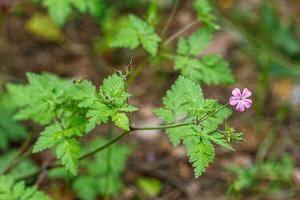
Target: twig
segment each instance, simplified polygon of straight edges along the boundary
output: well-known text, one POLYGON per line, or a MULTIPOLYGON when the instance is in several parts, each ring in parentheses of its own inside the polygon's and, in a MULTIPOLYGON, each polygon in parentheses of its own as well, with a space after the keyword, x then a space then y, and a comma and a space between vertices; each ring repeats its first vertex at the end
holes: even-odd
POLYGON ((169 27, 171 23, 172 22, 177 10, 179 4, 179 0, 175 0, 175 4, 172 9, 171 13, 168 18, 167 21, 164 26, 162 30, 160 35, 163 36, 169 27))
POLYGON ((163 44, 162 46, 166 46, 172 42, 174 40, 181 35, 186 31, 195 25, 198 24, 198 20, 193 20, 193 21, 189 23, 185 26, 176 32, 167 39, 166 40, 163 44))
POLYGON ((41 168, 39 172, 40 172, 36 181, 35 184, 36 185, 38 186, 43 180, 45 177, 48 171, 48 169, 47 169, 49 164, 50 164, 53 158, 51 157, 50 157, 44 161, 41 168))
POLYGON ((17 166, 18 163, 22 161, 23 158, 27 156, 31 152, 31 148, 27 148, 30 146, 31 139, 31 135, 29 135, 27 139, 26 141, 25 139, 25 141, 20 148, 18 153, 16 157, 6 166, 2 173, 2 174, 6 174, 10 172, 15 166, 17 166))

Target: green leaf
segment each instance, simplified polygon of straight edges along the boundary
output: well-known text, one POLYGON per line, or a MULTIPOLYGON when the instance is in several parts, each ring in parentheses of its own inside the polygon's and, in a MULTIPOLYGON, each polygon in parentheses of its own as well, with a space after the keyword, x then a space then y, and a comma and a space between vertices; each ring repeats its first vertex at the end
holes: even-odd
POLYGON ((43 192, 39 191, 38 191, 36 187, 27 187, 25 186, 25 182, 21 181, 22 182, 15 182, 14 179, 8 176, 0 176, 0 199, 5 200, 13 200, 17 199, 24 200, 50 200, 50 197, 43 192))
POLYGON ((112 119, 115 123, 116 125, 122 129, 129 131, 129 120, 126 114, 124 113, 117 113, 112 115, 112 119))
POLYGON ((33 150, 33 154, 34 153, 40 152, 46 149, 51 148, 61 140, 63 136, 62 133, 62 129, 58 123, 55 123, 45 128, 45 129, 41 134, 34 146, 33 150))
POLYGON ((86 115, 89 121, 87 126, 87 130, 91 130, 97 125, 99 125, 105 122, 107 122, 110 116, 117 126, 125 130, 129 130, 129 120, 124 112, 133 112, 137 110, 134 106, 127 104, 127 101, 130 96, 127 92, 123 77, 114 73, 113 75, 108 77, 109 78, 104 79, 103 83, 99 90, 98 100, 91 105, 87 115, 86 115))
POLYGON ((105 101, 109 103, 122 104, 127 100, 130 95, 126 92, 124 81, 122 77, 116 74, 112 74, 114 75, 107 77, 109 78, 104 79, 102 86, 100 88, 99 92, 103 99, 105 101))
POLYGON ((197 56, 199 55, 201 51, 203 51, 206 46, 208 46, 212 39, 212 33, 209 29, 205 28, 201 28, 191 35, 188 39, 184 39, 183 37, 180 38, 178 43, 177 50, 176 50, 178 54, 187 55, 197 56))
MULTIPOLYGON (((50 178, 63 178, 69 183, 71 183, 73 189, 77 194, 80 199, 87 200, 94 200, 97 196, 102 195, 112 195, 117 197, 123 186, 122 181, 122 174, 124 171, 126 166, 126 162, 131 151, 127 146, 114 143, 109 148, 102 151, 87 159, 81 161, 81 166, 83 169, 83 174, 80 176, 64 176, 68 173, 63 169, 58 172, 52 173, 52 169, 49 174, 55 175, 50 178), (107 164, 107 158, 108 154, 110 157, 110 165, 107 164), (101 166, 99 168, 94 166, 101 166)), ((83 148, 81 153, 82 155, 92 151, 108 142, 98 137, 91 141, 83 148)))
POLYGON ((185 125, 166 129, 166 133, 175 147, 182 142, 186 147, 188 151, 188 155, 195 169, 195 176, 197 177, 201 175, 209 164, 214 159, 215 151, 213 143, 220 145, 228 149, 232 149, 224 137, 224 135, 220 135, 217 130, 218 126, 228 118, 231 113, 230 110, 220 105, 214 100, 208 99, 204 99, 201 89, 196 83, 182 76, 180 76, 172 86, 171 90, 167 91, 167 95, 163 99, 164 108, 155 109, 155 114, 167 123, 184 123, 185 125))
POLYGON ((31 16, 31 17, 26 23, 26 29, 33 34, 41 38, 43 38, 50 41, 59 42, 63 41, 64 38, 60 31, 56 25, 50 17, 46 15, 43 15, 38 13, 31 16), (44 28, 47 27, 47 29, 44 28))
POLYGON ((89 131, 95 128, 97 124, 98 125, 99 125, 108 121, 109 116, 111 116, 112 112, 112 111, 109 107, 102 103, 96 102, 91 108, 86 115, 87 119, 88 117, 89 122, 88 122, 86 131, 89 131))
POLYGON ((58 159, 61 159, 62 163, 66 168, 68 170, 73 174, 76 175, 78 170, 78 159, 80 151, 80 147, 78 142, 74 139, 66 139, 66 140, 58 145, 56 149, 56 155, 58 159))
POLYGON ((37 123, 42 125, 51 124, 56 114, 55 112, 56 108, 63 104, 65 100, 69 97, 65 94, 67 90, 70 87, 72 82, 68 80, 60 79, 54 75, 46 74, 39 75, 31 73, 26 73, 29 82, 30 83, 24 86, 10 84, 8 87, 9 94, 13 97, 12 101, 15 102, 18 111, 15 116, 16 119, 21 120, 32 120, 37 123), (20 102, 20 100, 15 100, 18 96, 25 102, 20 102))
POLYGON ((83 107, 85 108, 91 106, 97 99, 96 93, 96 89, 94 85, 90 82, 86 80, 81 81, 83 82, 77 83, 73 86, 75 87, 71 87, 69 93, 69 94, 72 99, 80 101, 78 105, 79 107, 83 107))
POLYGON ((163 117, 160 119, 166 120, 167 123, 173 122, 177 119, 182 118, 184 118, 189 110, 200 106, 204 103, 204 100, 202 92, 200 87, 194 82, 182 76, 180 76, 176 81, 169 91, 167 91, 167 95, 163 98, 163 103, 165 107, 161 109, 154 111, 157 113, 162 116, 157 116, 159 117, 163 117))
POLYGON ((204 136, 206 137, 210 140, 216 144, 217 144, 229 150, 234 150, 230 144, 225 140, 227 139, 225 139, 223 134, 218 132, 214 132, 214 133, 207 135, 204 136))
POLYGON ((135 30, 131 28, 124 28, 116 35, 111 44, 112 47, 121 47, 125 48, 134 49, 138 47, 140 43, 138 39, 137 34, 135 30))
POLYGON ((216 23, 217 19, 217 18, 213 13, 213 9, 210 3, 209 4, 209 0, 194 0, 193 2, 193 6, 197 13, 198 18, 204 23, 204 25, 208 26, 209 28, 218 29, 219 29, 219 25, 216 23))
POLYGON ((217 55, 208 55, 201 58, 197 58, 206 46, 211 42, 212 36, 211 31, 207 28, 202 28, 190 36, 188 39, 180 38, 177 47, 175 59, 175 63, 174 68, 181 71, 181 74, 193 80, 198 81, 202 81, 207 84, 229 84, 234 83, 235 80, 229 67, 229 63, 217 55))
POLYGON ((153 56, 157 55, 158 44, 161 40, 157 34, 155 32, 154 28, 148 24, 148 23, 137 17, 133 15, 129 15, 128 20, 128 25, 120 31, 120 32, 114 39, 111 44, 112 47, 121 47, 133 49, 137 48, 140 45, 148 52, 153 56))
POLYGON ((103 11, 104 2, 101 0, 58 0, 60 1, 54 0, 39 0, 37 1, 41 1, 43 6, 47 8, 50 15, 53 19, 57 25, 61 26, 64 25, 68 17, 75 11, 77 11, 81 13, 89 13, 94 17, 100 17, 103 11))
POLYGON ((138 177, 137 183, 138 187, 142 190, 148 195, 152 197, 155 197, 159 195, 159 194, 162 190, 162 183, 158 180, 153 178, 141 177, 139 179, 138 177))
POLYGON ((202 174, 208 166, 213 160, 215 156, 215 151, 214 147, 212 143, 206 140, 202 140, 202 142, 199 138, 195 137, 191 137, 187 139, 186 139, 184 143, 186 146, 188 151, 189 161, 193 163, 194 170, 196 178, 202 175, 202 174))
POLYGON ((8 148, 11 142, 17 142, 22 140, 26 138, 27 132, 25 128, 19 123, 14 120, 13 119, 13 114, 15 110, 14 107, 14 102, 12 102, 10 96, 7 94, 2 93, 0 89, 0 150, 4 150, 8 148))

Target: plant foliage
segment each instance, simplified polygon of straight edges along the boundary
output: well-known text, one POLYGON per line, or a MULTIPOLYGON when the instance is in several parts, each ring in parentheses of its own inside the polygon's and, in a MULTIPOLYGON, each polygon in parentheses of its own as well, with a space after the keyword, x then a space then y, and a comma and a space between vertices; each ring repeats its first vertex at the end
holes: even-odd
POLYGON ((36 187, 26 187, 25 183, 24 181, 16 182, 15 183, 14 179, 8 176, 0 176, 0 199, 5 200, 13 200, 17 199, 22 200, 50 200, 50 199, 44 192, 38 191, 36 187))
POLYGON ((217 128, 224 120, 228 118, 231 113, 229 109, 223 107, 214 100, 210 99, 204 99, 200 86, 194 82, 182 76, 180 76, 163 99, 164 107, 156 110, 156 115, 167 123, 181 122, 190 123, 189 125, 166 129, 166 133, 174 146, 183 143, 187 149, 189 158, 195 168, 195 176, 198 177, 204 172, 206 167, 208 167, 209 163, 213 161, 215 154, 215 150, 214 143, 228 149, 233 149, 227 141, 224 136, 217 128))
POLYGON ((75 11, 82 13, 88 13, 96 17, 100 15, 103 9, 104 4, 102 0, 37 0, 41 2, 43 6, 47 8, 50 16, 52 17, 56 24, 60 26, 64 25, 68 17, 75 11))
POLYGON ((95 86, 90 82, 86 80, 82 81, 74 81, 62 79, 50 74, 37 75, 39 74, 26 73, 29 83, 25 85, 9 84, 8 89, 11 95, 17 99, 13 99, 18 110, 14 117, 19 120, 32 120, 38 124, 46 126, 40 135, 32 151, 36 153, 50 148, 54 148, 56 153, 56 157, 59 158, 69 171, 76 175, 78 168, 78 160, 80 148, 77 138, 83 136, 93 130, 96 126, 106 122, 110 119, 119 127, 127 131, 129 130, 129 121, 126 113, 137 111, 135 107, 126 102, 130 96, 127 92, 124 82, 124 78, 122 75, 114 74, 103 81, 103 85, 97 91, 95 86))
POLYGON ((200 53, 208 46, 211 41, 212 37, 212 33, 210 29, 206 28, 201 28, 186 39, 182 37, 179 40, 177 46, 174 69, 181 71, 181 74, 194 80, 198 81, 202 81, 207 84, 228 84, 234 82, 234 78, 229 67, 229 63, 218 55, 214 54, 210 55, 206 55, 201 58, 199 58, 200 53))
MULTIPOLYGON (((129 155, 131 151, 126 145, 115 144, 110 147, 90 158, 81 162, 81 168, 83 169, 84 173, 77 177, 68 175, 65 169, 53 169, 49 175, 51 179, 63 178, 68 181, 72 183, 72 188, 78 195, 81 199, 86 200, 94 200, 97 196, 102 195, 108 195, 106 194, 117 196, 122 188, 122 181, 121 176, 125 168, 126 162, 129 155), (106 158, 110 158, 110 162, 108 163, 106 158)), ((101 138, 97 138, 82 149, 82 153, 90 152, 100 145, 100 146, 106 143, 107 141, 101 138)))
POLYGON ((112 41, 111 46, 114 47, 122 47, 131 49, 135 49, 136 48, 140 45, 148 52, 153 56, 155 56, 157 52, 159 42, 161 41, 160 37, 155 33, 155 29, 145 21, 134 15, 129 15, 128 19, 128 23, 126 27, 121 30, 116 36, 114 40, 112 41))
POLYGON ((26 135, 28 134, 24 127, 19 123, 14 120, 13 121, 14 106, 11 101, 9 95, 8 95, 4 93, 0 90, 0 150, 6 150, 11 142, 17 142, 22 140, 25 139, 26 135))

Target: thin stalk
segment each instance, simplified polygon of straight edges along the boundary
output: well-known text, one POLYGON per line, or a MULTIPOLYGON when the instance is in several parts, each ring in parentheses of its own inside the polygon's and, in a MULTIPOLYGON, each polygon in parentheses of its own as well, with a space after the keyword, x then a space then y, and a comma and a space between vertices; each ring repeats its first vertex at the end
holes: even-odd
POLYGON ((180 36, 189 29, 195 25, 198 24, 198 20, 194 20, 192 21, 182 28, 173 34, 163 42, 162 46, 166 46, 168 45, 174 40, 180 36))
POLYGON ((132 125, 131 129, 130 127, 131 131, 141 131, 146 130, 144 131, 149 130, 162 130, 166 129, 179 127, 184 126, 186 126, 191 124, 193 123, 190 122, 186 123, 178 123, 165 125, 153 127, 133 127, 132 125))
POLYGON ((30 154, 32 148, 28 147, 30 146, 31 136, 31 134, 25 141, 20 148, 20 149, 16 157, 9 163, 8 164, 4 169, 2 173, 2 174, 6 174, 10 172, 15 166, 17 166, 18 163, 22 161, 23 158, 30 154))
POLYGON ((168 18, 167 21, 164 26, 162 30, 160 35, 163 36, 169 27, 171 23, 172 22, 177 10, 179 4, 179 0, 175 0, 175 3, 172 9, 171 13, 168 18))
MULTIPOLYGON (((104 199, 107 200, 109 200, 110 199, 109 194, 110 181, 111 165, 111 160, 112 152, 111 147, 109 147, 107 148, 106 159, 106 166, 105 183, 105 191, 106 191, 104 199)), ((111 140, 112 136, 112 124, 110 123, 108 139, 111 140)))
POLYGON ((150 57, 149 57, 146 59, 139 65, 138 66, 133 72, 131 76, 129 78, 127 82, 128 87, 129 86, 134 82, 136 78, 143 69, 148 62, 150 61, 150 57))

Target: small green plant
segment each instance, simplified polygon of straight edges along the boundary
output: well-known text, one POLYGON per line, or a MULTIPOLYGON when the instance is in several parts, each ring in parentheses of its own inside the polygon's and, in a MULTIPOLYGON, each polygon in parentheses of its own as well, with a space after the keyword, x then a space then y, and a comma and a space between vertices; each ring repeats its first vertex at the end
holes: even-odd
POLYGON ((280 159, 272 159, 268 160, 262 164, 258 164, 246 167, 230 165, 225 168, 230 172, 236 176, 231 182, 228 192, 236 195, 247 192, 251 191, 255 191, 254 194, 257 193, 256 195, 262 195, 264 196, 269 195, 271 196, 282 190, 286 188, 290 188, 293 183, 294 164, 289 156, 285 155, 280 159), (266 187, 262 187, 263 183, 266 187))
MULTIPOLYGON (((86 200, 91 200, 95 199, 99 195, 112 195, 117 196, 122 188, 122 182, 121 175, 125 168, 126 161, 131 151, 126 145, 115 144, 110 147, 90 158, 85 160, 81 164, 81 168, 86 172, 79 176, 75 176, 71 174, 63 168, 52 169, 49 173, 49 177, 52 179, 60 179, 62 178, 67 181, 72 183, 72 187, 81 199, 86 200)), ((86 146, 83 147, 82 154, 90 152, 95 149, 100 145, 104 145, 107 141, 100 138, 96 138, 86 146)))
POLYGON ((27 134, 28 134, 25 128, 19 123, 14 120, 13 121, 14 110, 15 112, 14 106, 8 95, 0 90, 0 150, 7 150, 9 147, 11 142, 17 142, 25 139, 27 134))
MULTIPOLYGON (((208 1, 200 0, 192 1, 198 18, 204 22, 204 26, 198 29, 187 38, 181 37, 182 33, 190 27, 198 23, 198 19, 165 39, 166 31, 176 11, 176 6, 162 32, 157 34, 157 27, 159 23, 157 15, 157 2, 152 0, 145 18, 130 14, 124 22, 124 27, 119 30, 110 42, 110 46, 135 50, 140 46, 145 51, 141 56, 146 59, 136 69, 132 71, 132 63, 123 71, 117 71, 103 80, 102 84, 98 88, 90 80, 77 80, 65 79, 49 73, 38 74, 32 73, 26 73, 28 82, 24 84, 8 83, 7 88, 14 111, 14 119, 34 122, 43 128, 32 146, 32 152, 37 154, 50 149, 58 160, 49 163, 41 168, 36 172, 21 175, 11 180, 12 184, 9 188, 14 188, 13 183, 20 179, 33 178, 50 169, 49 178, 61 178, 71 183, 72 187, 81 199, 94 200, 100 195, 105 196, 113 195, 117 196, 122 186, 121 176, 125 168, 126 161, 130 153, 130 148, 116 143, 122 138, 137 131, 158 130, 164 130, 174 146, 182 144, 186 147, 189 160, 193 164, 195 177, 201 176, 215 157, 215 149, 217 145, 229 150, 233 150, 231 143, 235 141, 242 141, 242 134, 236 131, 225 122, 231 114, 231 110, 227 107, 228 103, 222 104, 214 99, 205 98, 199 83, 212 84, 229 84, 234 82, 234 78, 230 69, 228 62, 216 54, 199 56, 209 44, 213 37, 213 31, 218 28, 211 6, 208 1), (163 125, 152 127, 136 127, 130 116, 139 109, 129 103, 131 95, 128 89, 147 62, 157 62, 165 59, 174 62, 174 69, 180 71, 180 75, 163 98, 162 107, 154 110, 155 114, 162 120, 163 125), (80 140, 95 131, 97 127, 102 125, 115 126, 121 133, 115 136, 110 134, 109 140, 96 139, 85 147, 80 140), (178 37, 177 48, 173 43, 178 37)), ((52 18, 59 25, 63 25, 74 10, 84 13, 88 13, 102 5, 100 0, 82 1, 58 0, 41 0, 42 5, 47 7, 52 18)), ((251 106, 249 98, 252 92, 235 94, 236 88, 233 92, 234 103, 230 100, 232 105, 236 105, 239 112, 251 106)), ((7 164, 16 163, 14 167, 21 165, 19 159, 28 156, 22 153, 7 164)), ((10 169, 1 173, 10 175, 14 169, 10 169)), ((22 186, 22 192, 28 191, 22 186)))
POLYGON ((24 200, 50 200, 50 198, 44 192, 38 191, 36 187, 26 187, 24 181, 16 182, 11 177, 7 176, 0 176, 0 199, 7 200, 19 199, 24 200))

